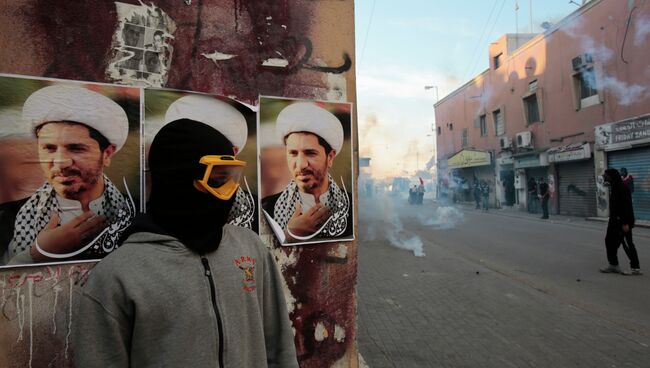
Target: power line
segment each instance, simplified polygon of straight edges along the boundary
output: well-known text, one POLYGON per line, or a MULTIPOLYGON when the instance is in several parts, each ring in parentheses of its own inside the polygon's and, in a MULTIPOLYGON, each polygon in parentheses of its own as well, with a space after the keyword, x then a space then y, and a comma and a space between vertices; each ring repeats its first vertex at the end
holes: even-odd
POLYGON ((490 22, 490 20, 498 2, 498 0, 495 0, 489 15, 485 23, 476 47, 475 47, 464 74, 463 75, 463 80, 465 80, 476 57, 476 53, 482 43, 483 38, 485 34, 485 32, 490 22))
POLYGON ((364 39, 364 40, 361 53, 359 60, 359 65, 357 66, 360 66, 363 59, 364 53, 365 55, 365 50, 368 38, 369 32, 370 31, 374 13, 375 8, 376 0, 373 0, 370 16, 368 25, 364 39))
MULTIPOLYGON (((499 11, 496 16, 492 25, 492 27, 487 35, 487 36, 489 40, 491 36, 498 21, 501 14, 506 1, 507 0, 503 0, 500 8, 499 11)), ((478 57, 472 66, 472 67, 470 71, 473 71, 474 70, 479 59, 478 57)))

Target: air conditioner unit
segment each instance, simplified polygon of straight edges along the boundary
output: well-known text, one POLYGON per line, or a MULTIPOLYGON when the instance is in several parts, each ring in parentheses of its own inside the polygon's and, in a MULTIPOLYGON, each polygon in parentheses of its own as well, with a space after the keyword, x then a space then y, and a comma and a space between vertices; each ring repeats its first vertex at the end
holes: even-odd
POLYGON ((593 63, 593 59, 591 54, 588 53, 584 53, 573 58, 572 61, 572 66, 574 71, 576 71, 588 66, 593 63))
POLYGON ((517 133, 516 137, 517 143, 517 147, 522 148, 533 148, 532 139, 532 134, 529 130, 525 132, 517 133))
POLYGON ((503 150, 507 149, 512 148, 512 140, 508 137, 500 137, 499 140, 500 144, 500 148, 503 150))

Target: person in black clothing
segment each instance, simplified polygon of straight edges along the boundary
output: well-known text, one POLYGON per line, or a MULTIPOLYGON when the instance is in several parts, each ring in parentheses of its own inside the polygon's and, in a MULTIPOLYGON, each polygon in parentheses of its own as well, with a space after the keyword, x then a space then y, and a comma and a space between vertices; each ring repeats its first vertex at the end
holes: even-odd
POLYGON ((541 201, 542 208, 543 214, 542 219, 549 219, 548 204, 550 197, 549 187, 548 185, 543 177, 539 177, 539 198, 541 201))
POLYGON ((631 270, 628 274, 635 275, 641 275, 639 260, 632 238, 632 229, 635 224, 635 219, 630 191, 623 181, 619 172, 615 169, 606 169, 603 175, 603 178, 606 184, 610 186, 609 210, 609 220, 605 239, 608 263, 606 267, 599 270, 604 273, 623 273, 618 264, 617 252, 620 245, 623 244, 623 248, 630 261, 631 270))

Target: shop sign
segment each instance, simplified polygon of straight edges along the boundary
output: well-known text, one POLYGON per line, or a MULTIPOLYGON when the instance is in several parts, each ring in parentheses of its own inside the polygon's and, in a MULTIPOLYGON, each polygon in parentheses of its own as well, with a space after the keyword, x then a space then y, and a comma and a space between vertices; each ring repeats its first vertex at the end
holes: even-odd
POLYGON ((509 155, 505 155, 497 158, 497 161, 498 165, 502 166, 507 165, 511 165, 514 163, 514 159, 511 154, 509 155))
POLYGON ((580 160, 585 159, 589 159, 591 156, 591 151, 589 143, 578 143, 552 148, 547 151, 548 155, 549 162, 562 162, 580 160))
POLYGON ((545 152, 541 154, 532 154, 515 157, 514 162, 514 168, 528 168, 535 167, 548 166, 548 158, 545 152))
POLYGON ((596 137, 596 141, 599 146, 614 146, 629 143, 635 143, 639 141, 643 141, 650 140, 650 116, 644 117, 633 120, 601 125, 595 128, 596 137))
POLYGON ((491 157, 489 152, 466 150, 462 150, 447 160, 448 168, 463 168, 480 166, 491 165, 491 157))

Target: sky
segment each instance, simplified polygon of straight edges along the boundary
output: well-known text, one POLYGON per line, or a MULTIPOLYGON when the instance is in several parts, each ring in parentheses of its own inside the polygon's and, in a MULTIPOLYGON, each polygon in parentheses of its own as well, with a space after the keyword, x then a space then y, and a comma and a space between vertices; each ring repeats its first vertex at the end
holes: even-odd
MULTIPOLYGON (((435 136, 432 128, 435 121, 433 104, 488 68, 488 45, 506 33, 531 33, 531 7, 532 9, 532 31, 539 34, 543 21, 555 23, 579 8, 567 0, 476 0, 455 1, 441 0, 411 0, 400 2, 385 0, 355 0, 356 48, 357 108, 359 127, 360 157, 371 157, 371 176, 378 178, 413 175, 416 169, 423 170, 434 154, 435 136), (425 91, 425 86, 437 86, 425 91), (520 9, 515 12, 516 3, 520 9)), ((583 0, 573 0, 579 4, 583 0)))

